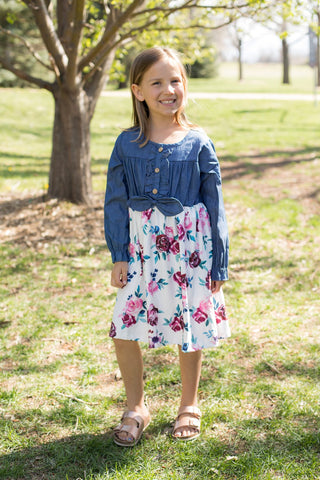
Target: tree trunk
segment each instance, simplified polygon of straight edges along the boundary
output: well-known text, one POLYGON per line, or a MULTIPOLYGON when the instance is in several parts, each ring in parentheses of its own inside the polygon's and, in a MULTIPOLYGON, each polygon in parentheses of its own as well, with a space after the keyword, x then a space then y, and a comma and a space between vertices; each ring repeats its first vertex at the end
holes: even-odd
POLYGON ((283 84, 290 84, 289 73, 289 48, 288 43, 286 38, 282 38, 282 48, 283 68, 283 84))
POLYGON ((240 37, 238 40, 238 79, 239 81, 243 80, 243 74, 242 51, 242 40, 240 37))
POLYGON ((49 196, 77 203, 90 204, 92 194, 90 160, 90 123, 92 116, 90 113, 88 96, 82 88, 74 92, 69 92, 64 88, 57 85, 54 92, 55 108, 51 162, 49 180, 49 188, 48 192, 49 196))

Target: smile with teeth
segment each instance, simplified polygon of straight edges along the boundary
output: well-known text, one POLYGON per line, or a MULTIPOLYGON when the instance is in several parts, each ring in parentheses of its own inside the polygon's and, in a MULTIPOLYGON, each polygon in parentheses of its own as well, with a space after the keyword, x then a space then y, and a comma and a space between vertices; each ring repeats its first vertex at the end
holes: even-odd
POLYGON ((175 103, 175 99, 172 99, 168 100, 163 100, 159 102, 166 105, 170 105, 175 103))

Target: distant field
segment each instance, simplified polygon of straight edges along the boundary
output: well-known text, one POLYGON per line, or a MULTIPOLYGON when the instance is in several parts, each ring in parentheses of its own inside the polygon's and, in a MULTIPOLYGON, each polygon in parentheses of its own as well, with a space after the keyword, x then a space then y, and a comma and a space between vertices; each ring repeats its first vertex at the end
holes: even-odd
POLYGON ((290 68, 290 85, 282 85, 282 65, 270 63, 264 64, 260 63, 256 64, 243 64, 243 81, 238 81, 238 67, 237 63, 222 63, 219 67, 219 73, 217 77, 212 79, 191 79, 189 83, 189 88, 191 92, 196 92, 200 91, 209 92, 243 92, 298 93, 313 93, 314 89, 314 74, 313 69, 306 65, 292 65, 290 68))

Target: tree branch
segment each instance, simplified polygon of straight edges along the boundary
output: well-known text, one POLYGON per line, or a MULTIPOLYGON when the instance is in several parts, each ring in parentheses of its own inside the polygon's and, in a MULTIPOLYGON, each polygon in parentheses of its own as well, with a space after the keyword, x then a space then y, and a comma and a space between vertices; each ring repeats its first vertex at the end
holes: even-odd
POLYGON ((29 7, 33 14, 38 27, 42 38, 45 45, 49 53, 53 58, 61 75, 64 72, 68 63, 68 58, 62 45, 56 33, 53 23, 52 19, 49 14, 46 4, 44 0, 23 0, 24 3, 29 7))
POLYGON ((43 80, 39 78, 35 77, 32 76, 20 69, 16 67, 5 59, 1 57, 0 58, 0 63, 4 69, 5 69, 11 72, 19 78, 33 84, 37 85, 38 87, 43 88, 51 92, 53 91, 53 87, 52 83, 43 80))
POLYGON ((85 0, 73 0, 72 8, 73 10, 72 18, 72 22, 73 26, 69 45, 70 49, 67 53, 69 60, 66 72, 66 81, 70 88, 72 88, 75 86, 77 73, 77 64, 79 48, 80 41, 83 27, 84 11, 85 0))
POLYGON ((5 29, 4 28, 0 26, 0 31, 9 36, 11 36, 18 39, 20 42, 24 44, 24 45, 31 54, 42 66, 51 71, 53 71, 52 67, 44 62, 41 58, 33 48, 31 44, 28 42, 21 36, 12 32, 12 31, 5 29))
MULTIPOLYGON (((104 51, 105 46, 108 41, 116 36, 121 26, 129 20, 133 13, 145 0, 134 0, 124 12, 119 12, 119 14, 113 16, 115 17, 109 25, 106 21, 106 27, 103 35, 101 39, 97 45, 86 55, 81 59, 78 66, 78 70, 81 71, 86 66, 93 62, 96 57, 101 56, 101 52, 104 51)), ((110 12, 110 17, 115 13, 114 9, 113 12, 110 12)), ((112 8, 111 4, 109 8, 112 8)))

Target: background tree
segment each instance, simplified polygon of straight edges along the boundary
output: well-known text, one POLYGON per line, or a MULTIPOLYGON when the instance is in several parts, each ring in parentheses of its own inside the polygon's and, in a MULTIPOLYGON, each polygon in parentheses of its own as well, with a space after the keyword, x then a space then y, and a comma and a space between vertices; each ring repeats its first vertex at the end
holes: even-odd
MULTIPOLYGON (((9 56, 1 53, 0 64, 19 78, 48 91, 53 95, 55 106, 48 195, 78 203, 90 203, 92 194, 90 163, 90 124, 100 94, 106 83, 117 50, 142 34, 154 34, 186 29, 215 28, 230 22, 235 11, 240 12, 247 4, 258 5, 265 3, 261 0, 224 0, 216 1, 215 6, 199 0, 162 1, 146 0, 55 0, 16 0, 15 5, 24 5, 32 15, 36 32, 19 39, 27 54, 24 59, 17 55, 14 43, 17 39, 10 28, 2 28, 2 32, 7 36, 9 56), (30 73, 26 67, 26 57, 35 59, 41 68, 41 73, 30 73), (36 47, 40 40, 45 49, 39 53, 36 47), (194 11, 192 18, 187 12, 194 11)), ((27 13, 24 9, 19 15, 23 18, 27 13)))

